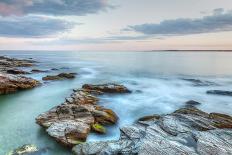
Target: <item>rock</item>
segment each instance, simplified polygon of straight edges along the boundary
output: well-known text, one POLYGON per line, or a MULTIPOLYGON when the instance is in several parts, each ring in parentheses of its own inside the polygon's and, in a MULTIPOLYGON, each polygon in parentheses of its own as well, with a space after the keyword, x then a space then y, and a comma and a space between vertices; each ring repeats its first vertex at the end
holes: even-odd
POLYGON ((30 73, 22 70, 14 69, 11 69, 7 70, 7 73, 10 74, 30 74, 30 73))
POLYGON ((193 100, 188 100, 190 101, 185 102, 186 106, 196 106, 202 104, 198 102, 193 100))
POLYGON ((96 85, 86 84, 82 86, 83 89, 92 90, 93 90, 106 93, 130 93, 131 91, 124 86, 123 85, 113 84, 109 83, 111 84, 102 84, 96 85))
POLYGON ((19 90, 28 89, 33 88, 41 84, 40 83, 40 82, 31 78, 26 77, 22 76, 18 76, 9 74, 4 74, 0 73, 0 94, 6 94, 15 92, 19 90))
POLYGON ((89 142, 77 145, 72 149, 75 155, 87 155, 94 154, 98 155, 107 154, 120 154, 125 155, 132 154, 145 155, 149 154, 162 155, 182 154, 201 155, 212 154, 210 155, 227 154, 231 154, 232 150, 232 129, 231 125, 232 117, 227 115, 214 113, 209 114, 193 107, 190 108, 183 108, 176 111, 170 114, 164 115, 159 116, 158 119, 150 119, 150 116, 147 121, 147 119, 142 119, 142 122, 138 122, 132 125, 121 128, 121 132, 120 139, 118 140, 99 142, 89 142))
POLYGON ((94 123, 91 127, 92 131, 94 131, 98 133, 102 134, 106 133, 106 129, 104 128, 105 127, 97 123, 95 125, 94 123))
POLYGON ((232 91, 216 90, 210 90, 206 92, 207 94, 220 95, 228 96, 232 96, 232 91))
POLYGON ((52 76, 50 75, 47 76, 42 78, 44 81, 53 80, 60 80, 67 79, 71 79, 75 78, 75 74, 77 73, 60 73, 60 74, 52 76))
POLYGON ((31 72, 36 73, 44 73, 49 71, 46 70, 34 69, 32 69, 31 72))
POLYGON ((7 155, 41 155, 46 152, 46 149, 40 149, 36 146, 32 144, 26 144, 28 145, 24 145, 8 153, 7 155))
POLYGON ((55 140, 66 146, 71 147, 77 144, 80 144, 86 141, 88 135, 91 130, 95 132, 101 133, 105 133, 106 131, 103 125, 108 125, 116 123, 118 119, 117 115, 111 110, 97 105, 99 98, 93 95, 97 94, 95 90, 85 89, 75 89, 74 91, 66 100, 63 104, 59 105, 44 113, 39 115, 36 119, 36 123, 40 125, 45 128, 48 133, 51 137, 55 138, 55 140))
POLYGON ((60 70, 56 68, 53 68, 50 70, 55 71, 60 70))
POLYGON ((192 83, 193 86, 217 86, 219 85, 215 83, 210 81, 205 81, 197 79, 193 79, 183 78, 181 79, 192 83))

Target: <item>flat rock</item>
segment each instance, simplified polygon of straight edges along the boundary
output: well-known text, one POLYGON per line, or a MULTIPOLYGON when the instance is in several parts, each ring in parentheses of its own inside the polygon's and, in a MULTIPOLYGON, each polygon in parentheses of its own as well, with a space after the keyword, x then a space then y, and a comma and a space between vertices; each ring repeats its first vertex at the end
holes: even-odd
POLYGON ((6 94, 15 92, 19 90, 28 89, 33 88, 41 84, 40 83, 40 82, 31 78, 26 77, 22 76, 11 75, 11 74, 0 73, 0 94, 6 94))
POLYGON ((36 69, 32 69, 31 72, 36 73, 43 73, 48 72, 48 70, 44 70, 36 69))
POLYGON ((42 78, 44 81, 57 80, 72 79, 75 78, 76 73, 61 73, 57 75, 49 75, 45 77, 42 78))
POLYGON ((232 96, 232 91, 216 90, 210 90, 206 92, 207 94, 220 95, 228 96, 232 96))
POLYGON ((182 108, 170 114, 159 116, 155 115, 155 119, 144 119, 132 125, 124 127, 120 129, 121 133, 119 140, 96 142, 90 142, 77 145, 73 148, 73 153, 76 155, 89 155, 93 154, 100 155, 120 154, 127 155, 133 154, 144 155, 171 155, 176 154, 207 155, 205 154, 217 155, 221 154, 228 155, 232 153, 232 117, 227 115, 215 113, 207 113, 193 107, 189 108, 182 108))
POLYGON ((122 85, 110 83, 108 84, 100 84, 98 85, 86 84, 82 86, 83 89, 92 90, 93 90, 105 93, 130 93, 131 91, 124 86, 122 85))
POLYGON ((21 74, 31 74, 29 72, 17 69, 8 69, 7 72, 9 74, 16 74, 14 75, 21 74))
POLYGON ((104 125, 111 125, 116 123, 118 119, 117 115, 111 110, 97 105, 99 98, 96 96, 98 91, 94 89, 92 90, 88 89, 77 89, 67 98, 65 102, 60 105, 55 107, 44 113, 40 115, 36 118, 36 123, 40 125, 45 128, 48 134, 52 137, 58 142, 66 146, 71 147, 75 145, 86 141, 88 135, 90 131, 101 133, 105 133, 104 125))

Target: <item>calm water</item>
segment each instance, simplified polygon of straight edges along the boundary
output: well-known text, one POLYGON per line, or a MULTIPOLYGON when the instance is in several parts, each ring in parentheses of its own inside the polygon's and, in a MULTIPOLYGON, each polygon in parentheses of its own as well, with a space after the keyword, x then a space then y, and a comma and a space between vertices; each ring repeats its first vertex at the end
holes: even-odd
POLYGON ((142 52, 40 52, 36 51, 26 52, 21 51, 17 52, 7 51, 1 51, 0 55, 6 55, 18 58, 33 58, 40 62, 38 66, 34 67, 40 69, 63 68, 58 71, 54 71, 47 73, 32 74, 31 77, 41 80, 42 77, 48 74, 56 74, 62 72, 77 72, 79 76, 74 80, 60 81, 47 83, 35 89, 24 91, 9 95, 0 96, 0 155, 5 154, 12 149, 22 145, 30 143, 35 144, 41 148, 49 148, 47 154, 52 155, 71 155, 69 151, 59 145, 44 132, 35 122, 35 117, 55 106, 63 102, 65 97, 69 96, 73 88, 78 88, 85 83, 91 83, 95 84, 99 83, 112 82, 123 84, 135 92, 128 95, 103 96, 100 104, 112 109, 117 113, 120 118, 119 123, 112 127, 108 128, 108 133, 105 135, 99 135, 91 134, 87 141, 91 141, 115 139, 119 138, 119 127, 124 125, 131 124, 140 116, 152 114, 162 114, 169 113, 181 107, 184 107, 184 102, 192 99, 203 103, 198 108, 210 112, 219 112, 232 114, 232 97, 206 95, 206 91, 212 89, 232 90, 232 53, 217 53, 203 52, 199 53, 169 52, 152 52, 148 53, 142 52), (182 80, 182 78, 193 78, 215 82, 221 86, 196 87, 192 86, 192 83, 182 80))

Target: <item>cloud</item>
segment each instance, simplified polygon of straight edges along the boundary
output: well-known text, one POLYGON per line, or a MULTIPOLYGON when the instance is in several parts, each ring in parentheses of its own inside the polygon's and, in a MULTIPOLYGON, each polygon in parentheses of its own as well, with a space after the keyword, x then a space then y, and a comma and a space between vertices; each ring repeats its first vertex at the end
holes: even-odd
POLYGON ((182 35, 197 34, 206 33, 219 32, 228 31, 232 31, 232 12, 225 12, 223 9, 219 8, 221 9, 216 9, 214 10, 212 15, 205 16, 201 18, 196 19, 192 19, 182 18, 174 20, 165 20, 161 22, 158 24, 153 23, 149 23, 138 25, 128 26, 128 27, 122 30, 127 31, 133 31, 141 33, 147 35, 171 36, 182 35))
POLYGON ((46 17, 40 16, 25 16, 21 17, 14 17, 6 18, 0 17, 0 37, 44 37, 48 36, 67 31, 72 28, 73 28, 76 23, 67 22, 67 21, 59 19, 46 17))
POLYGON ((0 15, 3 16, 16 15, 20 16, 21 15, 32 14, 36 14, 57 15, 78 15, 80 16, 92 13, 96 13, 101 10, 105 10, 107 8, 112 8, 114 7, 108 4, 108 0, 1 0, 0 3, 0 15))

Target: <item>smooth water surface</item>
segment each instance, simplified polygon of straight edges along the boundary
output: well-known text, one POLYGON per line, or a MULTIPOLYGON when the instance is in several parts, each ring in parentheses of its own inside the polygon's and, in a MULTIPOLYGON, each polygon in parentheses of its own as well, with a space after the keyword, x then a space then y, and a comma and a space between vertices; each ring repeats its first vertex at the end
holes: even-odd
MULTIPOLYGON (((76 79, 45 83, 41 86, 34 89, 18 92, 14 94, 0 96, 0 155, 4 154, 17 147, 26 144, 35 144, 41 148, 48 148, 47 154, 52 155, 71 155, 70 151, 55 142, 54 139, 50 138, 42 128, 35 123, 35 117, 55 106, 63 102, 65 98, 69 96, 74 88, 80 88, 82 84, 89 83, 96 84, 112 82, 123 84, 133 91, 133 94, 121 95, 102 95, 100 104, 112 109, 117 113, 120 119, 117 125, 109 127, 106 135, 100 135, 92 134, 88 137, 88 141, 109 140, 119 138, 119 127, 133 123, 138 118, 145 115, 154 114, 163 114, 172 112, 177 109, 185 106, 184 102, 191 100, 195 100, 202 103, 198 108, 210 112, 220 112, 228 114, 232 114, 232 97, 211 95, 207 95, 206 91, 212 89, 232 90, 232 53, 190 52, 187 53, 183 52, 74 52, 16 51, 1 51, 0 55, 5 55, 17 58, 32 58, 38 61, 38 65, 32 68, 44 69, 58 68, 59 70, 46 73, 31 74, 30 76, 39 80, 48 74, 56 74, 62 72, 74 72, 78 73, 76 79), (217 83, 218 86, 195 87, 189 82, 182 79, 184 78, 191 78, 211 81, 217 83)), ((30 70, 28 67, 24 69, 30 70)))

